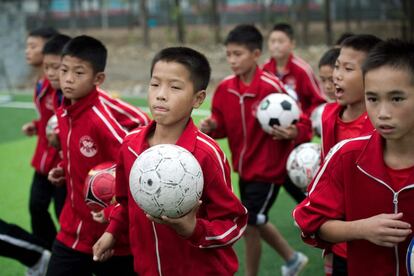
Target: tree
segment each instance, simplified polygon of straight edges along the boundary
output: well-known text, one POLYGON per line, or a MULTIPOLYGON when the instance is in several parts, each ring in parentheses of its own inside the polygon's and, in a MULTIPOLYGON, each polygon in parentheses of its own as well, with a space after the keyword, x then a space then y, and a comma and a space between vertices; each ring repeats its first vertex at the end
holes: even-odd
POLYGON ((302 26, 303 31, 302 36, 302 41, 304 45, 308 45, 309 40, 308 39, 308 28, 309 24, 308 15, 308 0, 302 0, 301 7, 302 26))
POLYGON ((180 0, 175 0, 175 10, 174 8, 176 21, 177 31, 177 39, 179 43, 184 44, 185 42, 185 33, 184 26, 183 17, 180 4, 180 0))
POLYGON ((325 26, 326 40, 326 44, 328 45, 332 45, 333 41, 332 27, 331 10, 331 1, 329 0, 324 0, 324 12, 325 26))
POLYGON ((350 18, 351 20, 350 16, 350 12, 351 8, 350 6, 351 4, 350 2, 352 1, 345 1, 345 28, 346 32, 350 32, 351 31, 350 18))
MULTIPOLYGON (((103 29, 107 29, 109 25, 108 18, 108 11, 107 7, 106 0, 99 0, 100 12, 100 18, 101 28, 103 29)), ((71 6, 72 4, 73 1, 71 1, 71 6)))
POLYGON ((51 0, 38 0, 38 3, 40 15, 39 21, 40 25, 48 26, 52 25, 51 6, 51 0))
POLYGON ((402 2, 402 35, 403 39, 408 40, 414 41, 414 15, 413 17, 414 11, 414 4, 412 0, 401 0, 402 2))
POLYGON ((216 44, 222 43, 221 42, 221 32, 220 21, 220 17, 218 9, 219 0, 212 0, 211 3, 211 21, 213 26, 214 34, 214 40, 216 44))
POLYGON ((148 20, 149 16, 148 15, 147 0, 140 0, 140 25, 142 26, 143 36, 143 43, 145 46, 149 46, 150 44, 149 31, 148 20))

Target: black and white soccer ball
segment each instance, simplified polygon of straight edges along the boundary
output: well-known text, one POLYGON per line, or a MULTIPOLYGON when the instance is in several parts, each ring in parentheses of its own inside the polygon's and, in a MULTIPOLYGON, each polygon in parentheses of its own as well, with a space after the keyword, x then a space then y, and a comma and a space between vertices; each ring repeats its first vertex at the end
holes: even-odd
POLYGON ((164 215, 173 218, 181 217, 189 212, 196 204, 200 198, 202 193, 204 180, 202 170, 196 158, 188 151, 180 146, 169 144, 162 144, 151 147, 140 154, 134 163, 130 171, 129 182, 131 194, 135 201, 144 212, 154 217, 160 217, 164 215))
POLYGON ((271 133, 272 128, 274 125, 279 126, 286 127, 296 123, 299 119, 300 114, 300 110, 298 105, 295 100, 288 95, 283 93, 272 93, 262 99, 257 109, 256 117, 261 125, 263 130, 268 133, 271 133))
POLYGON ((301 144, 294 149, 290 154, 287 161, 286 168, 289 176, 293 183, 299 188, 304 189, 309 185, 313 178, 316 174, 319 168, 320 164, 321 148, 320 144, 310 142, 301 144))

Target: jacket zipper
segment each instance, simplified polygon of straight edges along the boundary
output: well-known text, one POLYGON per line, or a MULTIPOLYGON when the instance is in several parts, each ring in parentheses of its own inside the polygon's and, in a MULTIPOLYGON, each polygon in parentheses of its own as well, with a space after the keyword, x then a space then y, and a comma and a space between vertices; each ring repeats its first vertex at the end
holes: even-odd
MULTIPOLYGON (((389 189, 393 194, 393 196, 394 214, 398 214, 398 198, 399 194, 401 191, 409 189, 414 188, 414 184, 409 185, 396 192, 386 183, 383 181, 371 175, 364 170, 358 165, 357 164, 358 169, 366 175, 380 183, 389 189)), ((395 255, 396 261, 396 276, 400 276, 399 265, 398 245, 397 244, 394 248, 395 255)))
POLYGON ((67 154, 68 164, 67 169, 68 177, 71 189, 71 195, 70 193, 71 203, 72 207, 74 207, 74 190, 72 177, 70 177, 71 173, 70 153, 70 141, 72 129, 72 121, 70 117, 68 117, 69 127, 68 135, 67 140, 67 154))

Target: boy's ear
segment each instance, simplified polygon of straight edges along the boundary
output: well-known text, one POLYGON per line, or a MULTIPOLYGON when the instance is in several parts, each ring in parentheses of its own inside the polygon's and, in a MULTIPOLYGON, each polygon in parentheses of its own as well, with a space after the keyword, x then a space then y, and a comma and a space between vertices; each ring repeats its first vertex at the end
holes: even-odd
POLYGON ((253 56, 254 56, 256 61, 260 58, 261 54, 261 50, 259 49, 254 49, 253 52, 253 56))
POLYGON ((94 85, 96 86, 100 86, 104 81, 106 76, 104 72, 100 72, 96 74, 94 78, 94 85))
POLYGON ((200 90, 195 93, 193 103, 193 108, 199 108, 204 101, 206 97, 206 90, 200 90))

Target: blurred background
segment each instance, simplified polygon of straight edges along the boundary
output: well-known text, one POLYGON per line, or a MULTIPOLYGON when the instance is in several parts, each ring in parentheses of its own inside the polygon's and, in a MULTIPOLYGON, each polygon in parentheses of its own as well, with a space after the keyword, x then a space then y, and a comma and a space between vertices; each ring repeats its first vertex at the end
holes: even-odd
MULTIPOLYGON (((31 72, 24 59, 24 50, 27 31, 42 26, 52 26, 72 36, 82 34, 92 35, 103 41, 109 50, 107 73, 108 78, 104 85, 106 89, 128 95, 139 95, 145 93, 150 61, 153 55, 163 47, 184 44, 195 48, 206 54, 212 64, 213 72, 211 90, 219 80, 231 73, 227 67, 224 51, 221 42, 231 28, 240 23, 251 23, 260 28, 266 38, 273 24, 281 22, 289 22, 295 29, 298 55, 315 67, 320 56, 343 32, 362 33, 372 33, 383 38, 392 37, 414 39, 414 1, 408 0, 277 0, 84 0, 1 0, 0 6, 0 89, 11 91, 21 91, 32 87, 31 72)), ((265 42, 263 59, 268 58, 265 42)))

